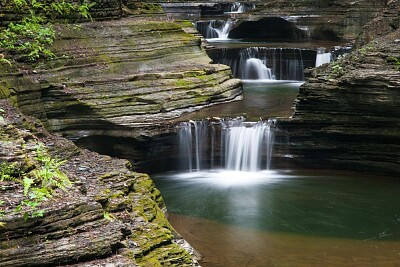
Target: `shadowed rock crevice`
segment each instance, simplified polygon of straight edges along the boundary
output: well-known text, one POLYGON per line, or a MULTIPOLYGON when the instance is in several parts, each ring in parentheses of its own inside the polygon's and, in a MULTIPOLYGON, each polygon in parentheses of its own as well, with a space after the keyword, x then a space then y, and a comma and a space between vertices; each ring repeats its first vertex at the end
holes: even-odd
POLYGON ((229 33, 229 38, 234 38, 238 39, 243 38, 261 38, 277 40, 289 40, 293 41, 293 39, 303 39, 307 37, 307 33, 302 30, 297 28, 293 23, 289 22, 284 19, 277 17, 268 17, 270 18, 265 18, 255 21, 245 21, 241 23, 229 33))

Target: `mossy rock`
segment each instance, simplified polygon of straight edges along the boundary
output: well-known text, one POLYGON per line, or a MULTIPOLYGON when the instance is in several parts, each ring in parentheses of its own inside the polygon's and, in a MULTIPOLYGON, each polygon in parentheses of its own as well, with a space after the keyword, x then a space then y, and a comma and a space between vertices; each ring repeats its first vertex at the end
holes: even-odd
POLYGON ((193 261, 190 254, 184 249, 178 245, 173 243, 166 246, 160 247, 155 249, 143 257, 137 259, 137 263, 142 267, 167 266, 178 266, 182 267, 189 266, 193 266, 193 261))

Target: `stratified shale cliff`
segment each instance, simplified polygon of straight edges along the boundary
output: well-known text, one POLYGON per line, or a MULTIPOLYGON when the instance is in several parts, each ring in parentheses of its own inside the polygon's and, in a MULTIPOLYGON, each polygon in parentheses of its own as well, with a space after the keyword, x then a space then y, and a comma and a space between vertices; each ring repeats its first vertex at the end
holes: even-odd
POLYGON ((11 106, 8 100, 0 99, 1 114, 0 125, 0 224, 0 266, 57 266, 65 264, 75 264, 72 266, 197 266, 196 261, 191 254, 193 250, 174 230, 165 217, 165 205, 159 191, 155 187, 149 175, 133 172, 129 161, 117 159, 80 149, 66 139, 49 134, 40 124, 34 123, 11 106), (42 217, 25 217, 24 212, 31 213, 32 208, 23 204, 22 210, 18 210, 17 205, 28 198, 23 196, 27 186, 22 185, 23 176, 34 177, 33 173, 42 168, 37 153, 38 145, 42 145, 41 152, 56 159, 65 161, 60 168, 73 183, 66 191, 55 190, 54 197, 43 202, 35 209, 44 211, 42 217), (4 178, 7 173, 16 177, 11 181, 4 178))
MULTIPOLYGON (((266 38, 275 34, 282 35, 282 27, 283 23, 290 22, 299 29, 305 31, 301 34, 297 34, 296 38, 309 38, 323 40, 354 40, 361 31, 364 25, 368 23, 373 19, 384 14, 385 19, 391 19, 398 16, 397 0, 390 1, 386 0, 356 0, 352 1, 330 0, 287 0, 259 1, 253 0, 240 2, 248 6, 243 13, 226 13, 235 1, 216 1, 187 1, 183 2, 175 1, 159 1, 164 8, 165 12, 170 12, 171 16, 190 19, 195 19, 211 17, 215 18, 226 19, 230 18, 235 21, 235 25, 238 29, 233 29, 228 37, 235 38, 253 38, 254 34, 258 32, 262 33, 265 28, 272 29, 264 35, 266 38), (287 21, 283 22, 275 19, 279 18, 287 21)), ((375 33, 379 33, 381 28, 376 26, 375 33)))
MULTIPOLYGON (((172 23, 167 20, 159 6, 131 1, 106 1, 98 1, 92 15, 98 19, 115 19, 57 26, 59 34, 52 48, 58 58, 38 63, 29 63, 15 55, 11 65, 0 63, 0 162, 2 175, 10 170, 30 176, 39 168, 35 152, 39 144, 43 144, 53 157, 66 161, 61 168, 73 183, 66 193, 57 189, 54 198, 43 203, 39 208, 43 210, 43 217, 25 218, 23 211, 14 210, 24 197, 24 188, 20 181, 8 181, 2 177, 0 185, 0 266, 48 266, 64 264, 75 264, 79 266, 166 266, 197 266, 193 250, 174 230, 165 217, 166 210, 161 195, 147 175, 135 172, 128 161, 115 159, 80 149, 59 135, 74 139, 95 135, 109 137, 130 137, 153 133, 155 127, 186 112, 214 104, 233 100, 242 94, 241 80, 232 79, 229 67, 222 65, 214 65, 200 46, 200 38, 182 29, 193 26, 187 22, 172 23)), ((16 20, 25 14, 15 14, 10 11, 0 18, 3 25, 16 20)), ((12 57, 7 51, 0 51, 1 56, 12 57)))
POLYGON ((293 116, 289 119, 278 121, 279 128, 287 130, 289 138, 289 155, 293 161, 307 167, 318 168, 322 167, 340 170, 357 170, 372 173, 378 173, 398 176, 400 168, 400 29, 383 37, 378 38, 348 55, 324 67, 316 69, 312 77, 300 87, 300 91, 295 104, 293 116))
POLYGON ((90 135, 107 133, 112 136, 123 128, 128 128, 127 132, 131 132, 134 127, 143 127, 174 118, 185 112, 220 102, 230 101, 241 95, 242 89, 240 80, 231 78, 231 70, 227 66, 213 64, 201 48, 199 38, 184 32, 179 24, 162 21, 154 21, 142 19, 127 18, 122 20, 88 23, 72 26, 59 26, 61 34, 53 46, 58 59, 39 66, 27 66, 23 69, 7 68, 2 70, 2 88, 3 94, 13 99, 21 111, 41 119, 49 131, 58 132, 72 139, 90 135))

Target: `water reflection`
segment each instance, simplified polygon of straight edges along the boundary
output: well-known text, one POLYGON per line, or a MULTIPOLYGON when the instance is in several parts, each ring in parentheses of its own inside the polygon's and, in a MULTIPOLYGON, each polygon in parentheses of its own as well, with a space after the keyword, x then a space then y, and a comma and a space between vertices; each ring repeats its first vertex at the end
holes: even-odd
POLYGON ((328 236, 359 239, 364 240, 374 239, 379 240, 400 240, 400 217, 399 200, 400 190, 397 181, 378 178, 317 175, 295 175, 291 173, 283 173, 275 171, 249 172, 239 172, 220 170, 213 170, 180 174, 163 174, 154 177, 157 186, 161 191, 165 199, 169 211, 185 215, 209 219, 228 224, 274 232, 284 232, 315 236, 328 236))
POLYGON ((244 116, 250 121, 258 121, 261 117, 265 119, 275 117, 287 117, 291 115, 291 108, 298 92, 299 86, 303 83, 296 81, 273 81, 269 80, 261 81, 253 80, 255 81, 245 81, 244 86, 243 100, 224 104, 220 104, 203 109, 193 113, 182 116, 179 120, 184 121, 202 119, 209 117, 233 117, 244 116))
POLYGON ((316 237, 278 232, 267 232, 219 223, 201 218, 196 218, 174 214, 170 214, 170 221, 178 232, 201 252, 203 259, 201 263, 202 267, 234 267, 243 266, 254 267, 277 266, 335 266, 397 266, 400 261, 400 242, 368 240, 367 241, 332 237, 316 237))
POLYGON ((400 260, 400 189, 398 181, 381 177, 366 177, 325 174, 302 174, 294 172, 265 171, 261 172, 239 172, 220 170, 211 170, 198 172, 160 174, 153 177, 164 198, 171 216, 171 221, 174 227, 206 257, 202 266, 364 266, 395 266, 400 260))

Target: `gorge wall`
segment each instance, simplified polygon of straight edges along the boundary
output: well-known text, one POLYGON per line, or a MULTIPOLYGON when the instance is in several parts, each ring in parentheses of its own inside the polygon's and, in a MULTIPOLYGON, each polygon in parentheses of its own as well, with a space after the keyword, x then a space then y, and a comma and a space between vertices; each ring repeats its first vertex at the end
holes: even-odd
MULTIPOLYGON (((221 19, 230 17, 236 21, 236 27, 240 28, 239 32, 254 32, 258 30, 262 32, 264 27, 271 27, 271 21, 267 21, 263 23, 262 19, 278 17, 294 24, 298 28, 306 32, 308 38, 324 40, 336 40, 340 39, 349 40, 354 40, 362 30, 363 26, 384 13, 385 17, 396 18, 398 12, 397 7, 393 7, 398 1, 374 0, 375 1, 361 0, 351 1, 345 2, 337 0, 296 0, 292 1, 282 0, 277 0, 273 1, 243 1, 242 3, 254 7, 243 13, 226 14, 228 4, 236 1, 227 1, 223 2, 217 1, 185 1, 185 3, 166 1, 159 1, 166 12, 173 16, 191 19, 198 19, 201 17, 220 17, 221 19), (242 21, 247 23, 242 25, 242 21)), ((244 38, 240 34, 236 34, 234 29, 232 34, 239 38, 244 38)), ((380 28, 375 28, 375 31, 379 32, 380 28)))
POLYGON ((316 69, 311 77, 301 87, 295 103, 294 112, 291 118, 278 120, 278 124, 281 129, 287 130, 289 138, 289 155, 295 163, 307 168, 331 168, 393 175, 398 176, 400 167, 400 70, 399 66, 400 58, 400 29, 377 39, 323 68, 316 69))
MULTIPOLYGON (((121 266, 196 266, 197 262, 191 247, 174 230, 165 218, 166 209, 159 192, 147 175, 134 172, 129 162, 79 149, 60 135, 76 140, 88 136, 144 138, 148 135, 158 135, 160 130, 168 132, 168 121, 186 112, 217 103, 234 100, 242 94, 241 80, 232 78, 229 67, 212 63, 200 46, 200 39, 192 33, 192 25, 184 22, 179 24, 167 21, 166 17, 157 17, 161 12, 159 6, 144 5, 131 11, 128 1, 122 6, 119 1, 98 1, 93 17, 116 18, 130 14, 128 18, 118 20, 89 22, 80 24, 56 25, 59 34, 52 48, 58 58, 52 61, 28 63, 15 56, 12 65, 0 64, 0 155, 1 171, 9 164, 16 164, 20 169, 30 173, 39 168, 35 158, 35 147, 41 142, 56 157, 66 161, 62 168, 75 185, 66 192, 59 191, 51 201, 44 203, 44 217, 25 221, 23 213, 13 210, 23 198, 24 187, 18 182, 1 181, 0 256, 0 266, 37 266, 67 264, 102 266, 109 264, 121 266), (18 110, 32 117, 20 114, 18 110), (59 135, 54 136, 47 130, 59 135)), ((7 13, 1 20, 4 25, 24 14, 7 13)), ((0 51, 2 55, 11 56, 5 51, 0 51)))
POLYGON ((128 18, 119 20, 80 24, 76 26, 58 26, 61 34, 53 46, 57 59, 41 65, 1 66, 1 94, 12 99, 22 112, 39 118, 45 125, 48 130, 74 140, 89 136, 118 137, 130 137, 151 136, 168 131, 168 121, 178 117, 183 113, 218 103, 231 101, 241 96, 242 90, 241 81, 232 77, 230 67, 223 65, 213 64, 201 47, 199 37, 181 30, 188 24, 179 25, 165 21, 136 18, 128 18))

